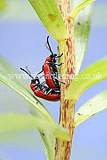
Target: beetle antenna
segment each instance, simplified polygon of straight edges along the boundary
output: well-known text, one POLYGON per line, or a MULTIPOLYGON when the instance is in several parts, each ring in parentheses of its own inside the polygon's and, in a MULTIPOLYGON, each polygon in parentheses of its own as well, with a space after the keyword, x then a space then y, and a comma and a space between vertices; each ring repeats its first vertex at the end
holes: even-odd
POLYGON ((53 56, 53 52, 50 45, 49 40, 49 36, 47 36, 47 46, 48 50, 52 53, 53 56))
POLYGON ((34 78, 29 71, 30 70, 26 70, 22 68, 19 68, 26 73, 33 79, 34 79, 34 78))
POLYGON ((27 65, 25 67, 27 72, 31 74, 31 73, 27 65))

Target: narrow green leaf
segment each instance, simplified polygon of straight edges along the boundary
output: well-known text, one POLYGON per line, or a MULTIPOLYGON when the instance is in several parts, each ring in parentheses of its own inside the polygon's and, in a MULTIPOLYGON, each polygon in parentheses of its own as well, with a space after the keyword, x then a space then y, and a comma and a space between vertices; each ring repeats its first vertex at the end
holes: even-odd
POLYGON ((16 73, 17 74, 18 73, 15 68, 11 65, 10 65, 8 61, 6 60, 0 55, 0 71, 2 71, 4 73, 11 74, 15 74, 16 73))
POLYGON ((79 98, 83 93, 84 91, 96 83, 97 83, 107 78, 107 59, 102 59, 104 60, 101 60, 91 65, 85 69, 76 77, 75 78, 70 85, 66 94, 66 97, 67 99, 75 101, 79 99, 79 98))
POLYGON ((46 130, 44 136, 41 132, 40 134, 43 141, 43 143, 45 151, 47 158, 47 160, 54 160, 55 150, 55 145, 56 139, 52 133, 53 132, 47 131, 46 130))
POLYGON ((29 0, 29 1, 31 4, 33 8, 34 8, 40 19, 44 25, 45 27, 54 39, 58 41, 62 40, 68 37, 68 36, 63 20, 59 10, 56 4, 55 0, 29 0))
MULTIPOLYGON (((27 82, 25 78, 24 79, 22 75, 21 77, 21 74, 17 71, 19 70, 17 70, 6 60, 1 56, 0 57, 0 71, 4 73, 7 73, 9 75, 7 76, 13 79, 18 83, 22 85, 23 85, 23 87, 30 91, 28 82, 27 82)), ((19 67, 18 69, 20 70, 19 67)))
MULTIPOLYGON (((34 120, 39 120, 35 117, 32 117, 36 119, 31 119, 29 115, 22 114, 16 113, 2 113, 4 114, 0 114, 0 136, 4 133, 8 132, 7 133, 7 134, 10 133, 14 132, 14 133, 18 131, 33 129, 35 129, 34 125, 34 120)), ((37 126, 35 125, 37 127, 38 127, 38 123, 37 126)))
MULTIPOLYGON (((77 75, 80 69, 82 62, 84 58, 88 42, 90 30, 91 23, 92 11, 92 5, 90 5, 88 6, 78 14, 75 20, 75 57, 76 61, 75 59, 76 75, 77 75)), ((73 9, 75 8, 83 2, 85 1, 83 0, 70 0, 71 4, 71 8, 73 9)))
POLYGON ((24 98, 36 108, 42 115, 52 123, 55 123, 55 121, 45 107, 38 99, 37 97, 36 99, 35 95, 34 97, 32 93, 19 84, 12 79, 9 78, 8 75, 1 72, 0 73, 0 81, 2 82, 15 91, 19 94, 24 98))
POLYGON ((0 135, 1 139, 3 137, 4 139, 6 135, 6 138, 12 134, 17 133, 19 131, 33 129, 37 128, 38 129, 44 144, 45 152, 46 150, 47 159, 50 160, 54 160, 55 144, 56 137, 61 139, 68 140, 69 140, 69 136, 68 132, 64 129, 55 124, 55 125, 50 123, 50 122, 44 119, 39 118, 34 116, 32 116, 21 114, 12 113, 10 114, 6 114, 0 115, 0 135))
POLYGON ((5 8, 6 4, 6 0, 0 0, 0 11, 3 11, 5 8))
MULTIPOLYGON (((21 85, 23 85, 23 87, 27 89, 29 91, 31 91, 30 87, 28 83, 25 78, 23 80, 23 78, 19 72, 7 61, 2 57, 0 55, 0 71, 2 71, 4 73, 8 74, 9 77, 7 78, 11 77, 9 78, 14 78, 14 81, 21 85), (17 78, 18 75, 20 78, 17 78)), ((34 106, 33 106, 29 103, 24 100, 23 102, 25 103, 27 109, 31 114, 36 116, 41 117, 41 115, 39 111, 34 108, 34 106)), ((39 101, 37 102, 41 104, 41 101, 37 99, 39 101)), ((13 99, 13 104, 15 100, 16 99, 13 99)), ((17 107, 19 106, 14 106, 17 107)))
POLYGON ((48 131, 48 130, 52 132, 56 138, 58 138, 65 141, 68 140, 69 140, 69 134, 66 130, 66 129, 63 128, 55 124, 55 125, 50 123, 50 122, 46 120, 39 117, 38 119, 38 117, 26 115, 24 114, 11 113, 9 114, 1 114, 0 117, 0 134, 2 134, 6 132, 14 132, 29 129, 33 129, 37 128, 38 130, 45 131, 45 130, 48 131))
POLYGON ((73 18, 74 19, 75 19, 79 12, 89 5, 90 4, 94 2, 95 1, 97 0, 87 0, 85 1, 72 10, 70 14, 69 13, 69 17, 73 18))
MULTIPOLYGON (((44 147, 46 154, 48 160, 54 160, 54 156, 55 148, 54 150, 55 146, 55 142, 56 138, 55 137, 51 131, 44 130, 40 131, 42 130, 39 130, 40 135, 43 141, 44 147)), ((0 70, 8 74, 8 73, 11 74, 19 74, 8 62, 1 57, 0 58, 0 70)), ((37 108, 35 106, 35 108, 30 104, 32 103, 26 103, 26 101, 24 101, 25 104, 27 108, 31 115, 36 116, 41 118, 41 115, 39 111, 35 109, 37 108)), ((22 80, 24 79, 20 79, 20 81, 16 79, 15 78, 15 82, 17 82, 19 84, 23 85, 24 88, 27 88, 28 91, 30 89, 26 86, 29 86, 29 84, 23 82, 26 82, 22 80)), ((39 103, 37 104, 39 108, 39 105, 42 105, 42 103, 38 100, 36 98, 35 96, 35 100, 39 101, 34 104, 39 103)))
POLYGON ((106 109, 107 109, 107 90, 106 90, 101 93, 97 95, 88 101, 82 106, 81 106, 79 110, 75 113, 74 122, 75 127, 76 127, 83 122, 89 118, 102 111, 106 109))
POLYGON ((28 21, 33 22, 31 21, 36 22, 34 21, 38 22, 38 18, 39 17, 35 16, 34 12, 31 11, 31 6, 30 6, 28 1, 20 0, 0 0, 0 2, 3 1, 4 5, 3 9, 4 13, 3 11, 1 15, 0 13, 0 21, 5 22, 24 22, 25 24, 25 21, 30 22, 28 21))

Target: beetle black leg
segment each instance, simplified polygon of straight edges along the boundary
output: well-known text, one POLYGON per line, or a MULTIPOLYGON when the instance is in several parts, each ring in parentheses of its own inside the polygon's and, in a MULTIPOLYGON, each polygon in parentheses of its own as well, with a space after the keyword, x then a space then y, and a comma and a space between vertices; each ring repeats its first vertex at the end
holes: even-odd
POLYGON ((39 85, 43 85, 47 82, 44 81, 39 85))
POLYGON ((60 55, 55 57, 55 58, 59 58, 62 57, 63 53, 60 55))
POLYGON ((59 63, 61 64, 56 64, 54 65, 60 66, 65 63, 59 63))
POLYGON ((47 90, 47 87, 43 85, 41 85, 41 89, 44 94, 47 90))
POLYGON ((40 78, 44 77, 44 76, 43 74, 40 78))
POLYGON ((61 82, 59 83, 66 84, 66 82, 59 81, 61 82))
POLYGON ((51 88, 47 93, 45 92, 44 94, 45 96, 49 94, 53 89, 51 88))
POLYGON ((53 76, 54 78, 55 79, 59 81, 60 83, 65 84, 67 83, 65 82, 60 81, 57 77, 53 76))

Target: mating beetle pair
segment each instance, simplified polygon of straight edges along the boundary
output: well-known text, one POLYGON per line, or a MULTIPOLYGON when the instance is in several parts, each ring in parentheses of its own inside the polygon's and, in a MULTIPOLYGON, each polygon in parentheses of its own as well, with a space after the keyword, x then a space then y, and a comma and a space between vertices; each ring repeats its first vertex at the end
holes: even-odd
POLYGON ((51 54, 50 56, 46 58, 44 65, 42 67, 42 71, 37 74, 35 78, 33 77, 27 67, 26 70, 22 68, 19 68, 28 74, 32 79, 31 81, 31 85, 30 86, 35 95, 41 98, 51 101, 56 101, 60 100, 60 83, 64 83, 62 82, 58 79, 58 71, 57 66, 61 66, 62 64, 63 63, 59 64, 56 64, 56 59, 60 58, 63 54, 63 52, 60 56, 56 56, 58 55, 53 53, 49 43, 49 35, 47 38, 47 46, 48 50, 52 53, 51 54), (40 82, 39 77, 38 79, 38 75, 42 73, 43 71, 44 73, 45 81, 41 83, 40 82), (47 86, 44 85, 46 82, 47 86))

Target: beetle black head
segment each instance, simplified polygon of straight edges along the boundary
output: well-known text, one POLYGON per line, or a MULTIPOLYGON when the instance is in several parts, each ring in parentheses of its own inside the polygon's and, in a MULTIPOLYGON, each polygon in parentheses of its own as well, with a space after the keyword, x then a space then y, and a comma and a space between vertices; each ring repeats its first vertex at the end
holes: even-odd
POLYGON ((52 62, 56 63, 56 58, 57 54, 52 54, 48 57, 50 58, 52 62))
POLYGON ((38 77, 36 76, 35 78, 31 80, 31 84, 35 84, 36 86, 40 85, 40 81, 38 77))

